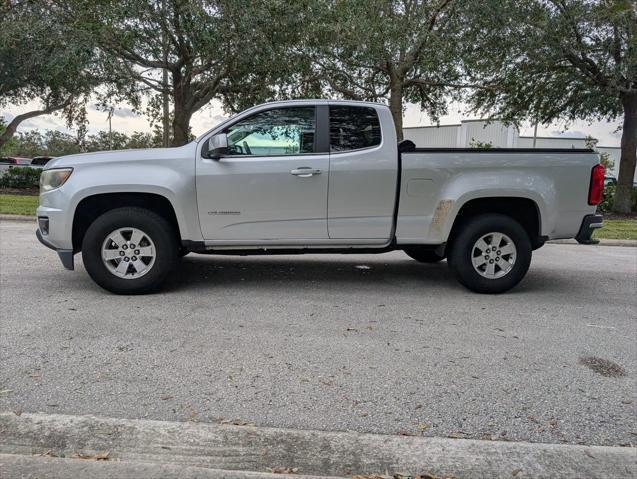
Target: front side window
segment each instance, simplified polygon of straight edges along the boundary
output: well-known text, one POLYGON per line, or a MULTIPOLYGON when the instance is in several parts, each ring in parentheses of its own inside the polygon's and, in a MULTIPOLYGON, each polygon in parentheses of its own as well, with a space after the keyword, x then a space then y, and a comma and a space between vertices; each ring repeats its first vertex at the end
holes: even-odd
POLYGON ((274 109, 261 112, 239 121, 228 128, 226 132, 228 143, 227 155, 234 156, 268 156, 291 155, 315 152, 315 134, 316 128, 314 107, 292 107, 274 109))
POLYGON ((379 120, 375 109, 369 107, 347 106, 330 106, 330 150, 333 152, 339 152, 374 147, 381 144, 381 133, 379 120))

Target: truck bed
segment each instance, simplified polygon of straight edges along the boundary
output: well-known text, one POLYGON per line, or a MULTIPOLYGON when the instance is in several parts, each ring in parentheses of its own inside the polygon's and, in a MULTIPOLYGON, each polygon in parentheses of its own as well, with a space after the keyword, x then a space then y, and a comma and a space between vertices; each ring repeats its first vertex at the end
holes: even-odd
POLYGON ((492 199, 505 204, 508 198, 522 198, 534 203, 537 210, 540 234, 547 239, 572 238, 577 234, 585 215, 594 213, 595 207, 588 204, 588 194, 592 167, 600 162, 598 154, 589 149, 513 149, 417 148, 410 151, 403 151, 400 158, 401 180, 396 232, 397 244, 440 244, 447 240, 455 219, 462 208, 474 201, 492 199))

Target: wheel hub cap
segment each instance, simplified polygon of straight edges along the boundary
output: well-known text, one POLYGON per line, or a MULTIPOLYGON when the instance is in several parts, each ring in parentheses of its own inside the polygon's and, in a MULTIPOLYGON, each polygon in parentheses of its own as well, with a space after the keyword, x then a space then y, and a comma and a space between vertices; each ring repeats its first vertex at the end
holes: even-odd
POLYGON ((476 241, 472 249, 471 256, 474 269, 482 276, 489 279, 497 279, 503 277, 511 271, 515 263, 517 254, 517 250, 511 238, 502 233, 492 232, 484 235, 476 241))
POLYGON ((111 273, 118 277, 125 279, 136 279, 141 277, 148 273, 152 268, 154 264, 156 256, 156 251, 155 246, 151 238, 144 232, 136 228, 129 227, 118 229, 109 234, 103 243, 101 253, 103 263, 111 273))

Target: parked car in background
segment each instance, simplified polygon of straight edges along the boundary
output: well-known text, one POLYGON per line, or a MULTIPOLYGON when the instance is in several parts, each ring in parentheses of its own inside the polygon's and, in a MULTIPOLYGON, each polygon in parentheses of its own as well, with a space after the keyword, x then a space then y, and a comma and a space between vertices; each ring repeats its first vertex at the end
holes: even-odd
POLYGON ((56 157, 46 156, 37 156, 32 159, 31 164, 32 167, 41 168, 45 166, 48 162, 55 158, 56 157))
POLYGON ((32 160, 30 158, 20 157, 12 157, 13 160, 15 160, 15 166, 28 166, 30 165, 32 160))
POLYGON ((611 176, 606 176, 604 179, 604 186, 607 186, 611 185, 615 186, 617 184, 617 180, 615 177, 611 176))
POLYGON ((22 157, 0 157, 0 172, 6 170, 15 166, 29 166, 31 163, 31 159, 22 157))
POLYGON ((15 166, 26 166, 30 165, 32 160, 30 158, 20 157, 3 157, 1 158, 0 159, 0 163, 5 164, 7 164, 15 166))

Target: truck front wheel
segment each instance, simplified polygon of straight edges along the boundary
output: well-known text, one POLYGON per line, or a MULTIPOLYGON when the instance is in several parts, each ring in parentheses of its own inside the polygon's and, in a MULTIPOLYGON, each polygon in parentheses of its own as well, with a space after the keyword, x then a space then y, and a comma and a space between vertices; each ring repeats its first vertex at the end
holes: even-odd
POLYGON ((516 286, 523 278, 528 270, 532 254, 532 246, 527 233, 519 223, 510 217, 499 214, 484 214, 472 218, 462 224, 460 232, 452 243, 448 260, 450 266, 460 283, 474 292, 492 294, 502 293, 516 286))
POLYGON ((126 207, 109 211, 100 216, 89 226, 82 243, 82 259, 87 272, 96 283, 106 290, 119 294, 138 294, 150 292, 159 288, 178 261, 179 247, 175 232, 168 221, 154 212, 142 208, 126 207))

